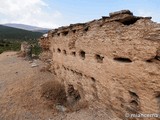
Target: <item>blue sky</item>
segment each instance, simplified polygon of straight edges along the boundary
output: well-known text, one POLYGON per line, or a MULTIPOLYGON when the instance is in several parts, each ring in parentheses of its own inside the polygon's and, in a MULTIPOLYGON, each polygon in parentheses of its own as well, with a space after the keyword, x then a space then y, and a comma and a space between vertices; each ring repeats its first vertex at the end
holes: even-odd
POLYGON ((152 20, 156 22, 160 22, 160 0, 28 0, 24 1, 20 0, 2 0, 0 6, 0 24, 7 23, 20 23, 38 26, 51 28, 55 28, 61 26, 82 22, 86 22, 94 19, 98 19, 102 16, 108 16, 109 13, 112 12, 124 9, 128 9, 132 11, 134 15, 141 16, 152 16, 152 20))

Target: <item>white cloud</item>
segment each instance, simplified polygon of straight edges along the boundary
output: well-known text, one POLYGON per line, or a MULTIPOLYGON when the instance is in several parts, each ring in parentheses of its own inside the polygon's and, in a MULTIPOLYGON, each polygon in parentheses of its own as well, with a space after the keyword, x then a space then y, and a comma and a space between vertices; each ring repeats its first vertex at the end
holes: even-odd
POLYGON ((58 23, 58 21, 62 19, 62 14, 58 11, 47 11, 49 5, 42 0, 2 0, 4 1, 0 1, 0 22, 1 24, 6 23, 19 23, 33 25, 44 27, 54 28, 55 27, 59 26, 58 23))
POLYGON ((148 17, 152 15, 153 14, 149 11, 141 10, 139 10, 137 11, 139 16, 148 17))
POLYGON ((138 10, 136 15, 146 17, 152 17, 152 20, 158 22, 160 22, 159 17, 160 19, 160 17, 157 13, 157 12, 146 10, 138 10))

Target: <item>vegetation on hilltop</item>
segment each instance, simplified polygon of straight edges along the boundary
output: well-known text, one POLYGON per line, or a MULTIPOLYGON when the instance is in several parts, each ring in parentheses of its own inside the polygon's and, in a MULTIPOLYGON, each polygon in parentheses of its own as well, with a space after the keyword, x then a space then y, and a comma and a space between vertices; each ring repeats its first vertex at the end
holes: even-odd
POLYGON ((8 50, 14 51, 18 51, 20 50, 20 46, 22 41, 26 41, 30 43, 31 45, 32 43, 34 47, 33 48, 33 53, 37 55, 38 54, 39 54, 41 50, 38 44, 38 40, 36 40, 42 36, 42 33, 37 32, 33 32, 25 30, 9 27, 1 25, 0 26, 0 54, 5 51, 10 51, 8 50))

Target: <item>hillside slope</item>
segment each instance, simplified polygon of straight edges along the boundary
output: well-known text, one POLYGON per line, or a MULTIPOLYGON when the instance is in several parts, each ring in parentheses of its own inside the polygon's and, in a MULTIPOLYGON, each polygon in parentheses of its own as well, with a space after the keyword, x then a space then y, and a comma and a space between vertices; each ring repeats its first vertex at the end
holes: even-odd
POLYGON ((48 32, 49 29, 47 28, 45 28, 34 26, 22 24, 10 23, 6 23, 8 24, 4 24, 4 26, 13 27, 13 28, 17 28, 30 31, 37 32, 44 33, 48 32))
POLYGON ((6 39, 9 40, 33 40, 39 38, 41 36, 42 36, 43 33, 37 32, 33 32, 25 30, 14 28, 1 25, 0 26, 0 40, 6 39))

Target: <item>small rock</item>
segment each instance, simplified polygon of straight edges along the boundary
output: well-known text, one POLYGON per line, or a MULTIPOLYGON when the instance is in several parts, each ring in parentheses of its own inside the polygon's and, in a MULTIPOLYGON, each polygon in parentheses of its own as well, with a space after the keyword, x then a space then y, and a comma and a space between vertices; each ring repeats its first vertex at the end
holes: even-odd
POLYGON ((61 105, 56 105, 56 109, 60 111, 61 112, 65 112, 67 110, 66 107, 65 107, 61 105))
POLYGON ((39 65, 35 63, 32 63, 31 67, 34 68, 32 67, 37 67, 39 65))
POLYGON ((29 61, 29 63, 33 63, 33 61, 29 61))

